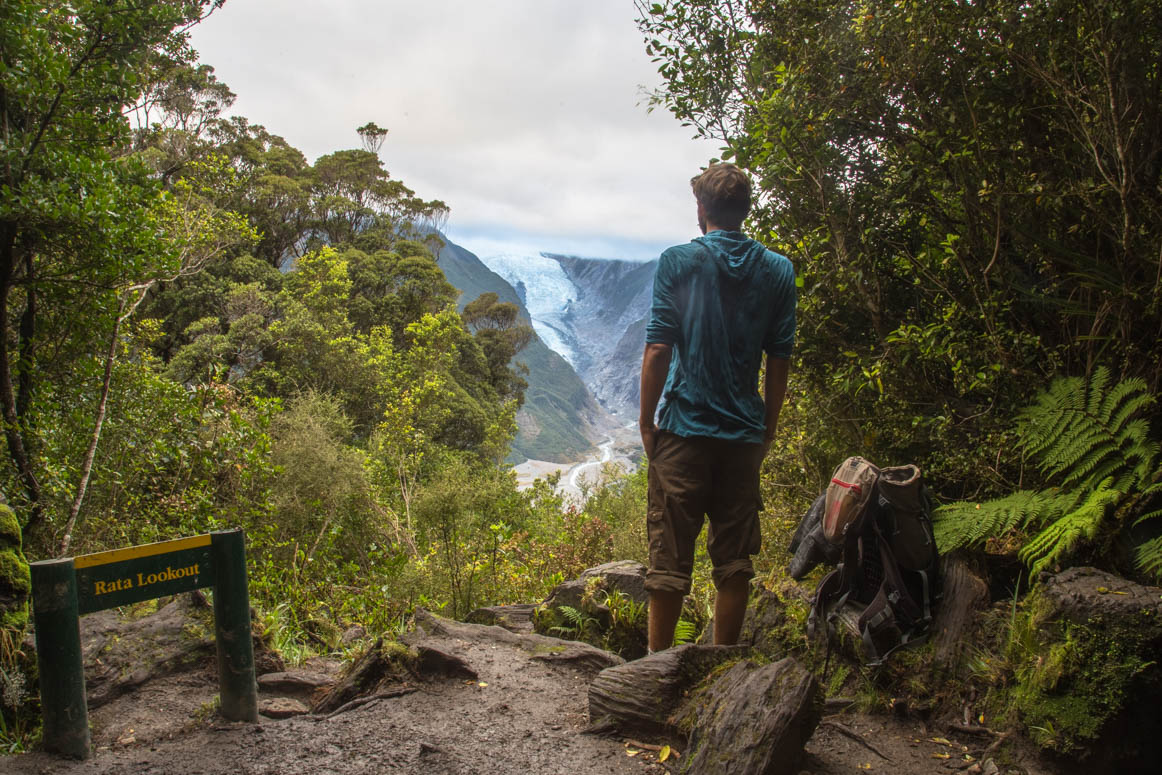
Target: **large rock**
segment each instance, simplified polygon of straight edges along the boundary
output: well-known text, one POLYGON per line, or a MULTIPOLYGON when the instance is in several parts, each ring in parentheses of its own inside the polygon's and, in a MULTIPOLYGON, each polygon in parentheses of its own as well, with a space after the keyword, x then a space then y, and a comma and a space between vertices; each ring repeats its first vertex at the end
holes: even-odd
POLYGON ((1034 742, 1081 765, 1088 772, 1157 773, 1157 743, 1162 737, 1162 714, 1157 699, 1162 690, 1162 588, 1140 585, 1095 568, 1077 567, 1045 579, 1029 597, 1024 620, 1018 621, 1016 631, 1027 633, 1022 642, 1028 653, 1014 689, 1014 706, 1034 742))
POLYGON ((1132 620, 1138 622, 1142 636, 1150 644, 1162 647, 1162 588, 1142 585, 1092 567, 1073 567, 1049 578, 1044 582, 1041 592, 1052 605, 1054 614, 1077 624, 1084 625, 1099 621, 1132 620))
POLYGON ((556 586, 546 600, 545 605, 552 608, 564 605, 581 610, 584 606, 595 611, 608 611, 608 607, 604 605, 604 596, 613 591, 621 592, 637 603, 648 603, 648 594, 644 587, 646 567, 637 561, 622 560, 608 563, 587 569, 577 579, 564 582, 556 586), (604 595, 586 596, 591 589, 604 591, 604 595))
POLYGON ((733 775, 738 772, 759 775, 794 775, 807 742, 821 719, 823 707, 822 692, 814 676, 793 658, 760 667, 750 661, 738 662, 687 702, 678 726, 689 729, 687 748, 691 756, 689 771, 705 775, 733 775))
POLYGON ((628 659, 635 659, 647 653, 647 630, 648 594, 644 586, 647 568, 636 561, 616 561, 587 569, 576 579, 557 585, 533 616, 533 623, 536 631, 580 640, 617 653, 628 659))
MULTIPOLYGON (((775 661, 786 655, 791 645, 802 641, 803 625, 802 613, 796 615, 780 595, 757 583, 748 604, 740 634, 739 643, 750 646, 755 652, 775 661)), ((782 591, 787 595, 798 595, 802 593, 801 587, 791 584, 782 591)), ((801 608, 808 601, 790 598, 793 604, 797 602, 801 608)), ((708 626, 707 631, 713 630, 708 626)))
POLYGON ((517 647, 529 654, 531 659, 544 662, 568 664, 579 670, 596 673, 609 667, 622 664, 624 660, 614 654, 585 643, 560 639, 533 633, 521 634, 511 632, 501 627, 458 622, 436 616, 422 609, 417 609, 415 613, 415 630, 405 635, 402 640, 414 649, 431 645, 435 642, 456 639, 469 642, 502 644, 517 647))
POLYGON ((726 661, 739 658, 746 652, 743 646, 681 645, 602 671, 589 688, 589 717, 593 725, 608 724, 625 731, 638 731, 648 734, 669 734, 673 732, 671 717, 680 706, 684 696, 699 683, 714 669, 726 661))

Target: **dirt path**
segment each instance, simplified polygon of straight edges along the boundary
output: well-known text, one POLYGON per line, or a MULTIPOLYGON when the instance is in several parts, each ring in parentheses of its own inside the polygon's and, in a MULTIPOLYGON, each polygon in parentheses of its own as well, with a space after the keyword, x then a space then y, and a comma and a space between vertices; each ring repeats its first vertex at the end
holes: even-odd
MULTIPOLYGON (((545 650, 545 638, 514 635, 496 628, 455 623, 428 635, 423 642, 464 660, 477 674, 477 680, 443 679, 414 684, 412 693, 373 701, 330 717, 305 715, 279 721, 263 717, 258 724, 224 723, 210 712, 216 688, 212 670, 204 668, 149 681, 91 714, 96 755, 86 762, 65 761, 38 753, 0 759, 0 771, 14 775, 188 773, 202 775, 267 775, 409 773, 440 775, 570 775, 576 773, 643 775, 680 771, 681 758, 658 763, 657 753, 622 739, 608 739, 581 733, 588 724, 587 689, 596 669, 559 654, 565 646, 545 650)), ((827 718, 810 741, 798 772, 815 775, 879 772, 895 775, 970 772, 987 740, 956 740, 905 720, 844 714, 827 718)), ((1002 769, 998 772, 1051 775, 1051 771, 1034 767, 1002 769)))

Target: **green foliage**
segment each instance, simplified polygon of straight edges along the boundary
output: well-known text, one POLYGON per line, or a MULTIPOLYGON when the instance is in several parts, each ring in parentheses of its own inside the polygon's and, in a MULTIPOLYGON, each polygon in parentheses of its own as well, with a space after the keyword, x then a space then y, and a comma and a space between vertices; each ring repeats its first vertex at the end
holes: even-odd
POLYGON ((1052 491, 1032 491, 1022 490, 999 499, 977 503, 968 501, 949 504, 938 508, 933 518, 937 542, 942 554, 963 546, 982 546, 990 539, 1002 537, 1042 521, 1055 522, 1068 513, 1077 502, 1077 494, 1052 491))
MULTIPOLYGON (((141 159, 126 154, 131 134, 123 110, 141 97, 153 61, 160 51, 174 59, 188 58, 187 31, 214 3, 184 0, 154 0, 148 3, 82 1, 65 6, 16 0, 6 4, 0 28, 4 65, 0 70, 0 127, 0 323, 3 327, 3 353, 0 359, 0 399, 8 454, 5 465, 18 484, 8 492, 21 515, 27 514, 26 532, 39 526, 46 514, 40 483, 47 475, 39 435, 42 424, 34 406, 45 385, 67 384, 87 370, 84 362, 110 350, 107 342, 153 282, 182 270, 190 249, 202 256, 200 216, 184 221, 171 217, 187 208, 189 190, 164 193, 162 183, 141 159)), ((78 501, 84 494, 84 476, 74 486, 78 501)))
POLYGON ((560 637, 573 640, 585 640, 592 635, 599 625, 597 618, 568 605, 561 605, 554 608, 565 623, 548 627, 547 631, 551 634, 560 637))
POLYGON ((1059 478, 1062 488, 1079 487, 1092 489, 1095 483, 1115 475, 1111 489, 1127 491, 1146 487, 1157 473, 1159 444, 1149 438, 1148 412, 1155 400, 1142 379, 1126 379, 1110 387, 1110 371, 1100 366, 1088 381, 1078 378, 1056 379, 1021 416, 1021 443, 1027 453, 1038 460, 1040 469, 1047 478, 1059 478))
POLYGON ((0 755, 26 753, 39 738, 40 709, 36 692, 32 690, 37 672, 35 654, 24 650, 23 643, 28 634, 26 625, 13 627, 0 624, 0 755))
POLYGON ((0 634, 11 636, 23 631, 28 622, 31 587, 30 568, 22 550, 22 543, 20 527, 15 515, 9 506, 0 497, 0 634))
MULTIPOLYGON (((963 502, 942 507, 935 514, 936 536, 943 553, 962 546, 978 546, 990 539, 1002 538, 1014 531, 1034 533, 1023 544, 1019 555, 1034 574, 1055 564, 1086 546, 1102 554, 1102 540, 1161 514, 1157 495, 1162 492, 1162 468, 1158 443, 1151 439, 1145 414, 1155 400, 1141 380, 1131 378, 1110 386, 1110 371, 1100 366, 1089 380, 1067 378, 1054 381, 1020 417, 1020 444, 1048 480, 1057 482, 1056 489, 1018 492, 1001 499, 982 503, 963 502)), ((1138 564, 1142 572, 1158 574, 1157 542, 1150 541, 1139 547, 1138 564)))
POLYGON ((675 645, 680 645, 694 642, 698 635, 699 629, 695 623, 685 618, 680 618, 676 625, 673 641, 675 645))

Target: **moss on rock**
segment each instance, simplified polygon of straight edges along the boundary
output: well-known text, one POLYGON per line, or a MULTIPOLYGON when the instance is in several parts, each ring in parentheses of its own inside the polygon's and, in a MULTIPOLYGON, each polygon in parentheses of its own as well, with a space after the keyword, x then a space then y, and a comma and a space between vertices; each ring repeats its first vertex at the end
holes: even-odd
POLYGON ((22 536, 20 526, 14 511, 5 503, 0 502, 0 547, 9 546, 13 546, 20 550, 22 542, 22 536))
POLYGON ((1140 711, 1139 699, 1155 696, 1162 686, 1162 672, 1157 664, 1158 644, 1151 639, 1158 626, 1155 610, 1143 609, 1133 615, 1096 616, 1083 623, 1062 618, 1040 590, 1034 592, 1025 616, 1016 622, 1012 642, 1025 653, 1017 654, 1019 665, 1012 700, 1020 721, 1036 744, 1058 753, 1086 759, 1115 728, 1122 754, 1132 755, 1139 735, 1147 740, 1154 737, 1160 727, 1157 713, 1146 719, 1140 711))
POLYGON ((0 629, 22 630, 28 622, 28 603, 31 591, 30 567, 21 550, 21 535, 19 525, 15 515, 11 508, 5 504, 0 503, 0 629))

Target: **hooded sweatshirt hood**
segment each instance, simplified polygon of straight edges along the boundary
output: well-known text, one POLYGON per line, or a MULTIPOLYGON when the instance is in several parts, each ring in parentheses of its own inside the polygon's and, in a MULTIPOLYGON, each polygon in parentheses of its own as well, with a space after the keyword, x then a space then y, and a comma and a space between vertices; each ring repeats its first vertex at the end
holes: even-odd
POLYGON ((744 282, 752 276, 758 267, 761 260, 768 251, 762 244, 747 237, 740 231, 714 230, 692 241, 705 249, 709 258, 714 261, 721 276, 737 282, 744 282))

